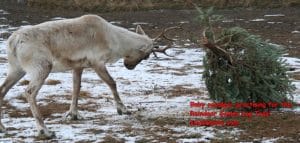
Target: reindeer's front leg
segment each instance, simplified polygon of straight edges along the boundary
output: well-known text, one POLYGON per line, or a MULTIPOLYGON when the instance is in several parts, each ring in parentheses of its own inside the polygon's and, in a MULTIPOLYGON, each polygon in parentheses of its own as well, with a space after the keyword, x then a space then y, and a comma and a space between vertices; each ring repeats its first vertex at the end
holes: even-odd
POLYGON ((94 66, 94 69, 96 72, 100 77, 110 88, 113 94, 117 108, 118 115, 119 114, 130 114, 130 113, 126 108, 122 102, 117 91, 116 83, 115 82, 108 72, 105 66, 105 64, 99 64, 94 66))
POLYGON ((66 114, 65 119, 68 116, 72 117, 71 118, 71 120, 77 120, 81 117, 80 116, 78 112, 78 97, 80 93, 81 84, 81 80, 83 69, 81 68, 77 69, 74 69, 73 72, 73 87, 72 102, 70 106, 70 108, 68 112, 66 114))

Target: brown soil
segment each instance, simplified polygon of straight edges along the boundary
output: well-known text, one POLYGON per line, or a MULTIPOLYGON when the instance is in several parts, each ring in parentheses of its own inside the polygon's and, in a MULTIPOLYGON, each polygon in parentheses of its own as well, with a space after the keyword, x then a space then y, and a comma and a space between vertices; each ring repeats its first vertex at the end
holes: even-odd
POLYGON ((106 135, 101 143, 106 143, 110 142, 111 143, 123 143, 126 141, 122 140, 118 139, 118 138, 111 135, 106 135))
POLYGON ((294 72, 291 76, 292 78, 296 80, 300 80, 300 72, 294 72))
MULTIPOLYGON (((290 112, 271 112, 271 115, 268 117, 260 117, 254 116, 251 118, 244 117, 234 118, 230 119, 239 121, 240 125, 235 127, 223 126, 215 126, 215 128, 220 129, 232 130, 237 127, 238 129, 243 130, 239 133, 235 135, 227 135, 222 133, 216 132, 216 139, 208 139, 215 143, 221 143, 250 142, 255 141, 259 142, 264 139, 273 138, 284 137, 277 140, 276 142, 282 143, 285 142, 295 143, 300 141, 299 139, 300 133, 300 115, 290 112)), ((193 134, 177 136, 172 135, 177 133, 171 130, 165 126, 169 125, 184 126, 189 126, 188 119, 184 119, 168 117, 158 117, 160 118, 145 119, 141 118, 139 122, 152 124, 157 126, 151 128, 147 128, 144 130, 147 134, 151 134, 151 130, 155 130, 155 132, 161 132, 164 136, 152 133, 155 138, 161 142, 175 142, 176 139, 185 138, 200 138, 202 134, 193 134)), ((130 127, 123 129, 127 132, 132 132, 132 130, 137 130, 130 127)), ((150 141, 145 139, 141 139, 141 141, 150 141)))
POLYGON ((49 80, 46 80, 44 84, 47 85, 54 85, 61 84, 61 81, 57 80, 47 79, 49 80))
POLYGON ((27 85, 31 82, 28 80, 21 80, 20 82, 19 80, 18 86, 22 86, 27 85))
POLYGON ((43 117, 46 118, 50 118, 51 116, 51 114, 58 113, 64 113, 68 111, 69 107, 69 103, 64 104, 52 102, 50 103, 49 103, 45 106, 41 106, 39 107, 40 111, 41 112, 43 117))
POLYGON ((238 140, 237 140, 226 138, 212 141, 215 142, 237 142, 235 141, 244 142, 250 142, 255 140, 259 141, 263 139, 263 137, 268 138, 270 138, 285 137, 276 141, 281 143, 286 142, 290 142, 295 143, 300 141, 300 137, 299 139, 300 133, 300 115, 298 114, 287 112, 272 112, 270 116, 268 117, 259 117, 255 116, 249 119, 250 118, 242 117, 237 119, 240 123, 241 124, 237 127, 245 131, 240 133, 242 134, 237 135, 238 140))
POLYGON ((88 11, 96 11, 100 12, 113 11, 126 11, 141 10, 162 9, 160 8, 169 9, 174 9, 193 8, 194 5, 198 5, 206 7, 210 6, 214 6, 220 8, 246 7, 266 7, 270 8, 279 7, 292 7, 299 6, 300 2, 296 0, 286 0, 282 1, 266 0, 263 1, 259 0, 229 0, 231 1, 225 0, 180 0, 182 1, 174 0, 116 0, 92 0, 94 1, 86 0, 50 0, 52 1, 46 0, 28 0, 27 5, 34 7, 40 7, 50 9, 58 9, 56 8, 65 9, 78 9, 88 11))
MULTIPOLYGON (((69 105, 67 104, 49 103, 48 105, 44 106, 39 106, 40 112, 41 110, 42 115, 44 118, 48 118, 51 117, 51 114, 58 113, 64 113, 69 110, 69 105)), ((31 111, 29 107, 25 109, 19 110, 21 109, 17 109, 9 104, 10 103, 5 102, 3 106, 10 110, 8 112, 10 116, 10 117, 14 118, 27 117, 32 117, 32 115, 31 111)), ((27 101, 23 103, 26 104, 28 104, 27 101)))
MULTIPOLYGON (((46 80, 44 84, 47 85, 54 85, 61 84, 61 81, 57 80, 47 79, 49 80, 46 80)), ((27 85, 31 82, 28 80, 23 80, 19 81, 19 82, 18 86, 22 86, 27 85)))
MULTIPOLYGON (((291 56, 300 56, 300 34, 292 34, 291 32, 295 30, 300 30, 300 9, 297 7, 291 7, 289 8, 264 9, 244 8, 237 8, 229 10, 225 9, 216 11, 217 14, 222 14, 227 20, 236 20, 233 22, 226 22, 216 24, 220 27, 226 27, 239 26, 248 30, 252 33, 260 35, 265 39, 269 39, 273 43, 284 45, 288 49, 291 56), (284 14, 284 17, 264 17, 265 14, 284 14), (248 20, 263 18, 267 21, 257 22, 252 22, 248 20), (283 22, 278 24, 271 24, 266 22, 283 22), (245 20, 238 20, 243 19, 245 20)), ((151 37, 155 37, 163 28, 176 25, 180 22, 187 21, 189 22, 183 25, 184 31, 178 31, 170 32, 170 37, 179 36, 180 39, 189 39, 196 42, 196 47, 199 46, 196 40, 200 39, 201 31, 201 26, 196 20, 195 22, 196 11, 191 9, 189 10, 155 10, 149 11, 127 12, 118 12, 106 13, 88 12, 91 13, 97 14, 110 21, 121 21, 122 23, 117 25, 128 28, 136 27, 131 23, 138 22, 145 22, 150 24, 142 25, 142 26, 147 34, 151 37)), ((27 21, 31 24, 37 24, 46 21, 54 17, 63 17, 68 18, 80 16, 88 13, 80 10, 60 10, 56 9, 50 10, 28 7, 5 1, 0 1, 0 8, 12 13, 4 16, 9 20, 9 24, 13 26, 18 26, 22 25, 22 21, 27 21)))
POLYGON ((6 58, 0 57, 0 63, 6 63, 7 61, 7 59, 6 58))
POLYGON ((165 93, 169 93, 168 97, 176 97, 184 95, 192 95, 196 96, 194 95, 200 96, 204 94, 204 90, 206 89, 192 88, 188 88, 188 85, 175 85, 177 86, 170 87, 168 91, 165 91, 165 93))

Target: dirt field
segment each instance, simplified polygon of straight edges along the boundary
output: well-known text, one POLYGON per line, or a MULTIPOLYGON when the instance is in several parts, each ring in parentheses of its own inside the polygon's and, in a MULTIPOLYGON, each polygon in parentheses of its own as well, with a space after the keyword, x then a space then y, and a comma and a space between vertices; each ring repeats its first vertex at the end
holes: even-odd
MULTIPOLYGON (((186 119, 163 116, 156 116, 151 118, 135 117, 134 118, 121 116, 109 112, 110 110, 104 111, 94 108, 94 106, 105 109, 112 106, 112 102, 109 90, 103 87, 106 86, 99 80, 89 79, 84 81, 88 86, 82 94, 82 103, 81 110, 85 110, 86 115, 84 121, 72 122, 66 122, 56 119, 61 117, 63 112, 67 111, 70 100, 70 92, 68 88, 63 90, 58 87, 69 87, 62 84, 68 82, 68 80, 62 81, 53 75, 53 80, 56 81, 54 85, 46 85, 54 91, 59 89, 58 94, 61 94, 61 98, 53 92, 41 91, 44 98, 41 103, 43 114, 55 131, 59 123, 64 125, 61 127, 68 129, 69 125, 75 128, 79 128, 87 122, 98 126, 107 124, 112 125, 121 125, 122 127, 112 128, 84 128, 84 140, 79 139, 75 141, 97 142, 98 138, 89 137, 92 139, 87 140, 89 134, 101 135, 105 133, 103 137, 100 137, 102 142, 124 142, 130 140, 127 136, 132 137, 140 136, 140 138, 136 138, 135 142, 147 142, 151 141, 156 142, 226 142, 251 141, 258 142, 273 139, 277 142, 300 142, 300 114, 293 112, 274 111, 269 118, 252 118, 250 122, 247 118, 238 119, 242 124, 236 128, 230 127, 199 128, 194 127, 190 130, 186 119), (98 97, 93 96, 99 91, 88 91, 94 83, 101 84, 104 89, 101 88, 101 92, 105 91, 104 96, 98 97), (203 132, 207 130, 211 131, 215 133, 214 137, 206 136, 197 132, 203 132), (139 127, 132 126, 131 122, 136 122, 136 119, 143 127, 139 127), (242 131, 236 134, 229 131, 238 129, 242 131), (202 137, 206 140, 188 140, 202 137), (181 130, 172 130, 178 126, 181 130), (120 135, 118 133, 125 133, 126 137, 120 135), (62 99, 60 103, 56 101, 62 99), (94 111, 99 113, 94 115, 94 111), (185 127, 189 128, 184 131, 185 127), (183 138, 187 140, 179 140, 183 138), (48 104, 44 103, 46 100, 48 104), (68 103, 61 102, 68 101, 68 103)), ((152 76, 150 81, 124 77, 113 68, 122 69, 117 65, 110 67, 122 86, 121 90, 124 97, 128 96, 128 102, 134 108, 139 106, 134 104, 134 96, 141 101, 144 98, 152 99, 151 95, 155 94, 152 100, 159 99, 160 95, 169 94, 161 100, 173 103, 179 103, 176 99, 182 100, 186 98, 179 98, 184 96, 188 99, 194 99, 208 100, 204 85, 195 75, 202 73, 201 59, 202 51, 198 41, 201 31, 201 27, 195 19, 196 13, 194 10, 153 10, 151 11, 127 12, 103 13, 94 13, 103 17, 112 23, 133 30, 138 23, 144 28, 146 33, 151 37, 156 36, 163 28, 176 25, 180 23, 184 23, 184 30, 170 33, 170 36, 180 40, 174 45, 180 45, 171 53, 185 53, 185 57, 190 53, 195 53, 192 60, 188 58, 178 57, 164 61, 153 61, 143 66, 149 66, 154 69, 147 69, 146 71, 153 74, 161 74, 167 82, 157 88, 141 87, 134 90, 126 89, 126 85, 131 85, 153 82, 160 85, 152 76), (178 80, 193 79, 200 81, 194 81, 190 85, 179 82, 173 85, 171 81, 173 78, 178 80), (168 67, 171 65, 175 65, 177 61, 185 66, 179 67, 168 67), (168 81, 168 75, 164 75, 167 72, 172 73, 168 81), (195 58, 199 55, 199 61, 195 58)), ((269 39, 273 43, 283 45, 288 49, 290 57, 300 58, 300 10, 298 6, 293 8, 261 9, 243 8, 239 8, 228 10, 217 10, 217 14, 222 14, 226 19, 222 22, 217 24, 222 27, 240 26, 249 30, 250 32, 261 35, 265 39, 269 39)), ((10 14, 1 14, 0 25, 8 25, 11 27, 17 27, 28 24, 33 25, 59 17, 68 18, 75 17, 88 13, 77 10, 45 10, 37 8, 31 8, 13 4, 8 2, 0 1, 0 8, 8 12, 10 14)), ((6 100, 6 106, 8 116, 15 119, 20 123, 33 123, 29 109, 21 109, 11 105, 11 101, 6 100), (21 120, 25 117, 25 121, 21 120)), ((8 118, 5 122, 11 126, 8 134, 1 134, 0 138, 9 139, 13 139, 18 130, 8 118)), ((24 134, 28 133, 30 136, 20 135, 13 141, 19 141, 28 137, 36 141, 33 134, 34 128, 28 131, 21 124, 24 134)), ((179 110, 186 107, 178 107, 174 104, 170 105, 162 106, 162 109, 155 108, 155 112, 166 109, 165 114, 173 108, 179 110)), ((2 73, 0 83, 5 76, 3 71, 6 63, 5 57, 0 57, 1 73, 2 73)), ((159 106, 161 102, 155 103, 152 105, 142 106, 149 110, 145 113, 152 113, 151 107, 159 106)), ((24 84, 20 84, 13 93, 21 93, 26 81, 24 84)), ((293 73, 295 82, 299 83, 299 72, 293 73)), ((23 98, 12 96, 19 102, 25 102, 23 98)), ((295 94, 300 95, 298 83, 297 89, 295 94)), ((62 140, 51 140, 54 142, 58 142, 62 140)), ((72 141, 64 138, 65 142, 72 141)), ((140 69, 141 74, 145 69, 140 69)), ((3 27, 1 30, 8 30, 3 27)), ((161 45, 166 44, 162 41, 161 45)), ((296 70, 300 69, 297 65, 296 70)), ((5 41, 5 37, 1 37, 5 41)))
MULTIPOLYGON (((286 46, 290 51, 290 55, 300 55, 300 33, 293 33, 293 31, 300 31, 300 12, 299 7, 292 7, 288 8, 267 9, 237 8, 230 10, 217 10, 216 13, 224 15, 226 20, 218 25, 221 27, 225 27, 240 26, 247 29, 251 32, 261 35, 265 39, 269 39, 274 43, 286 46), (285 16, 264 16, 271 14, 282 14, 285 16)), ((184 27, 185 31, 175 33, 182 39, 189 39, 193 41, 198 39, 201 32, 201 27, 195 19, 197 13, 193 10, 154 10, 150 11, 130 12, 100 13, 88 12, 90 13, 97 14, 103 17, 109 21, 117 21, 117 23, 115 24, 128 28, 134 27, 133 23, 140 21, 143 27, 146 31, 148 35, 153 37, 162 30, 161 29, 175 24, 179 22, 187 22, 184 27), (143 24, 144 23, 150 23, 148 24, 143 24)), ((27 21, 30 24, 37 24, 49 20, 49 18, 58 17, 62 17, 67 18, 80 16, 88 13, 78 10, 61 10, 55 9, 51 10, 28 7, 26 7, 9 2, 1 1, 0 4, 0 8, 8 10, 11 14, 7 16, 10 25, 17 26, 24 25, 27 21)))

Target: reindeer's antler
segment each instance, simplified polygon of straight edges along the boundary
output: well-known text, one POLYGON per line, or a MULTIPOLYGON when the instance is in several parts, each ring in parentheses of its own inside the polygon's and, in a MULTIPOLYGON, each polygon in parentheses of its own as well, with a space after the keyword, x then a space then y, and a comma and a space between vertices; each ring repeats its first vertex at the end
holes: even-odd
MULTIPOLYGON (((155 41, 162 37, 163 38, 170 41, 174 41, 176 40, 169 38, 170 37, 166 36, 166 33, 172 30, 179 29, 183 29, 182 27, 183 23, 182 23, 177 26, 170 27, 166 28, 157 36, 153 39, 155 41)), ((152 51, 152 52, 156 58, 158 58, 157 54, 155 52, 163 53, 165 55, 170 57, 174 57, 166 53, 166 50, 172 47, 169 45, 167 46, 163 48, 159 48, 158 46, 153 48, 152 51)))
POLYGON ((154 47, 154 50, 153 48, 152 52, 156 58, 158 58, 157 54, 155 52, 163 53, 165 55, 170 57, 174 57, 166 53, 166 50, 172 47, 169 45, 165 47, 164 48, 154 47))
POLYGON ((177 26, 169 27, 164 29, 159 35, 154 38, 154 41, 160 38, 161 37, 166 39, 170 41, 174 41, 174 39, 172 39, 166 36, 166 33, 169 31, 176 29, 184 29, 182 27, 183 23, 182 23, 177 26))

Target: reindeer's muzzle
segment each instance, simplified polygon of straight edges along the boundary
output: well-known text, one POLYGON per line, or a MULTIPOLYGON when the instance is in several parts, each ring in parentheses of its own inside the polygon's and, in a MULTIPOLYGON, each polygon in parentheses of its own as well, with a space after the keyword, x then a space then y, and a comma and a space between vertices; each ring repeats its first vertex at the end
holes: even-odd
POLYGON ((133 70, 136 66, 137 65, 132 65, 125 63, 124 62, 124 66, 129 70, 133 70))

